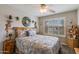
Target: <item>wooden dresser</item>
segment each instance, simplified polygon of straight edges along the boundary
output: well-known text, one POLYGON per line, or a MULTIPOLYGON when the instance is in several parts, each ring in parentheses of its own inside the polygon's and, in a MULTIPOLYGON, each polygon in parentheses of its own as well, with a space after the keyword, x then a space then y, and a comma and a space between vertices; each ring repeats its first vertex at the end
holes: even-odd
POLYGON ((79 46, 79 40, 77 39, 67 39, 67 43, 70 48, 75 49, 73 48, 78 48, 79 46))
POLYGON ((76 54, 79 54, 79 48, 74 48, 76 54))
POLYGON ((6 54, 10 54, 14 53, 15 47, 15 41, 10 39, 8 39, 4 41, 3 44, 3 53, 6 54))

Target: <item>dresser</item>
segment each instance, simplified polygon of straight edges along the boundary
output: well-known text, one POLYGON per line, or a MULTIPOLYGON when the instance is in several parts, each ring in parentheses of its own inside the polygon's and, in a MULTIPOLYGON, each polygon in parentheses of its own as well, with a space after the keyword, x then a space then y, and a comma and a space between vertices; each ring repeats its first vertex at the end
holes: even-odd
POLYGON ((78 48, 79 46, 79 40, 77 39, 67 39, 67 43, 70 48, 75 49, 73 48, 78 48))
POLYGON ((74 48, 76 54, 79 54, 79 48, 74 48))
POLYGON ((6 54, 13 54, 15 49, 15 41, 11 39, 8 39, 4 41, 3 44, 3 53, 6 54))

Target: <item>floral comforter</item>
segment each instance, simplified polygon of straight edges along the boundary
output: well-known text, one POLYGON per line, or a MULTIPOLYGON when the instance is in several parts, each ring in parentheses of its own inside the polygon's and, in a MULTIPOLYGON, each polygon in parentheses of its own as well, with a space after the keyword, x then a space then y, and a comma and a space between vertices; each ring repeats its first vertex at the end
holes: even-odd
POLYGON ((60 43, 58 38, 56 37, 49 36, 39 35, 34 35, 36 36, 22 37, 18 37, 16 40, 16 47, 18 48, 18 52, 17 53, 31 54, 55 54, 59 52, 60 47, 60 43))

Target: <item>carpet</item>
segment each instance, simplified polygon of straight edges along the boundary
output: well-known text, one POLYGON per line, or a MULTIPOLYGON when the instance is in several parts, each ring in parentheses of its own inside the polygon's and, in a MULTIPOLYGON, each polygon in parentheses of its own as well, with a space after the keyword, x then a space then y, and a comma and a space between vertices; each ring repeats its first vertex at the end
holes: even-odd
POLYGON ((75 53, 74 49, 72 49, 66 45, 61 45, 61 47, 59 53, 62 54, 75 54, 75 53))

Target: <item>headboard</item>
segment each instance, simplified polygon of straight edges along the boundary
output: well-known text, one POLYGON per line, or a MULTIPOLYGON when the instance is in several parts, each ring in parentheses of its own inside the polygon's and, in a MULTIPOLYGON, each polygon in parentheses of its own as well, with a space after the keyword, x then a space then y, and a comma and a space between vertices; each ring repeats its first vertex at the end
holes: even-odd
POLYGON ((32 28, 24 27, 15 27, 16 30, 30 30, 32 28))
POLYGON ((14 27, 15 31, 15 37, 18 37, 20 33, 21 32, 25 30, 31 30, 31 28, 25 27, 14 27))

